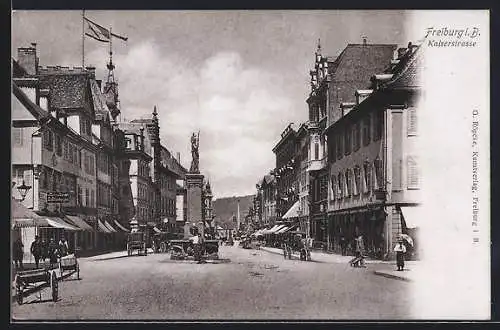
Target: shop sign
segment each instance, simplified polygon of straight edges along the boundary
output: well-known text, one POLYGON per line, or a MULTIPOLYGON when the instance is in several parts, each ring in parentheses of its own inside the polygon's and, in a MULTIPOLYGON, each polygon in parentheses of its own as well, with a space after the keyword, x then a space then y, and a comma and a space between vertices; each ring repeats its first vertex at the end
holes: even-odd
POLYGON ((68 203, 70 199, 70 195, 69 192, 47 192, 47 203, 68 203))

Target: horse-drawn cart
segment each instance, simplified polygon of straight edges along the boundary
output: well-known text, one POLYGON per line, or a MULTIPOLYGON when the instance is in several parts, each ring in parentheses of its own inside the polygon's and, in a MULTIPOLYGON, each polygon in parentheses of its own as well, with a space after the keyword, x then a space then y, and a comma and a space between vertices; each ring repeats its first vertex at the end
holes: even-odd
POLYGON ((146 236, 147 235, 143 232, 132 232, 128 234, 127 239, 127 250, 128 256, 132 255, 134 251, 137 251, 138 255, 147 255, 146 236))
POLYGON ((64 276, 64 272, 68 272, 76 273, 77 278, 79 281, 80 277, 80 269, 79 264, 77 258, 75 254, 71 254, 60 258, 59 265, 59 270, 61 279, 64 279, 63 274, 64 276))
POLYGON ((55 270, 45 269, 34 269, 36 270, 23 271, 19 271, 16 275, 15 280, 17 300, 18 304, 21 305, 26 291, 30 291, 36 289, 38 290, 39 298, 41 301, 41 292, 45 287, 50 287, 51 291, 52 301, 56 302, 58 298, 58 282, 55 270))

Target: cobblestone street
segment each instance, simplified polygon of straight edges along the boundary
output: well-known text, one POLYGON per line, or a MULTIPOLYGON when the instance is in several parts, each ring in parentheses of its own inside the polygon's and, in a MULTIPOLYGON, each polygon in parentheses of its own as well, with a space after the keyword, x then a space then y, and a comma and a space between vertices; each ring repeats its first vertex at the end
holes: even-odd
POLYGON ((333 264, 284 260, 281 256, 263 251, 247 250, 235 246, 221 248, 221 257, 230 259, 230 263, 210 264, 196 264, 191 261, 171 261, 168 254, 149 254, 145 256, 126 256, 126 251, 80 259, 82 280, 78 281, 70 278, 60 282, 60 301, 37 302, 36 294, 28 297, 24 305, 13 304, 13 318, 17 320, 38 319, 85 319, 89 320, 110 319, 264 319, 396 319, 411 318, 411 297, 407 294, 413 284, 374 275, 372 269, 352 268, 344 263, 333 264))

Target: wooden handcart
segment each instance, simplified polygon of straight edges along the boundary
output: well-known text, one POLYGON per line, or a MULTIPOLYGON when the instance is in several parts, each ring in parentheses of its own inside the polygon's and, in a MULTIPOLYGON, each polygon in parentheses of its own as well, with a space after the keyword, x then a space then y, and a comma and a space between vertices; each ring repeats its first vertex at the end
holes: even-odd
POLYGON ((77 278, 79 281, 80 277, 80 269, 79 264, 77 258, 74 253, 70 255, 66 256, 60 258, 59 263, 59 270, 61 279, 62 281, 64 279, 63 274, 64 276, 64 272, 69 272, 76 273, 77 278))
POLYGON ((50 287, 52 299, 55 303, 58 299, 58 281, 55 270, 45 269, 34 269, 36 270, 21 271, 16 274, 15 280, 17 300, 18 304, 21 305, 26 291, 32 290, 34 289, 38 290, 39 298, 40 302, 42 300, 41 291, 45 288, 50 287))

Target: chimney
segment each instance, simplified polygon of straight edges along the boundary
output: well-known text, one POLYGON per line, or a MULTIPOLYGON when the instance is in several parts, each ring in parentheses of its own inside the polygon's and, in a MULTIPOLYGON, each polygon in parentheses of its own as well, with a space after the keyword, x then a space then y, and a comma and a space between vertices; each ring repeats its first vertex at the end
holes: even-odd
POLYGON ((363 45, 364 46, 368 45, 367 44, 367 37, 365 36, 362 37, 363 45))
POLYGON ((38 60, 36 52, 36 43, 32 43, 30 47, 22 47, 18 48, 18 57, 17 61, 20 66, 26 71, 28 75, 36 75, 38 72, 38 60))
POLYGON ((181 163, 180 156, 180 152, 177 152, 176 154, 178 163, 180 164, 181 163))
POLYGON ((89 72, 91 78, 95 79, 95 69, 97 69, 93 66, 87 66, 86 68, 87 72, 89 72))

